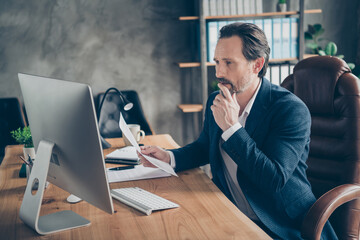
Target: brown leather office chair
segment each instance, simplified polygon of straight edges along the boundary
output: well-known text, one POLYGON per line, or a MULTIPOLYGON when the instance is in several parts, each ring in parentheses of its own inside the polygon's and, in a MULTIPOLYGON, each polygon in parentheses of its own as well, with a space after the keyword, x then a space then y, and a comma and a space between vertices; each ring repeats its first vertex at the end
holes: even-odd
POLYGON ((310 150, 307 163, 308 167, 307 174, 315 195, 318 199, 309 211, 303 222, 302 235, 305 239, 319 239, 323 226, 329 217, 332 225, 339 239, 359 239, 360 207, 360 80, 352 74, 346 63, 342 60, 335 57, 325 56, 317 56, 300 61, 294 68, 294 72, 283 81, 282 86, 289 90, 303 100, 310 110, 312 120, 310 150))

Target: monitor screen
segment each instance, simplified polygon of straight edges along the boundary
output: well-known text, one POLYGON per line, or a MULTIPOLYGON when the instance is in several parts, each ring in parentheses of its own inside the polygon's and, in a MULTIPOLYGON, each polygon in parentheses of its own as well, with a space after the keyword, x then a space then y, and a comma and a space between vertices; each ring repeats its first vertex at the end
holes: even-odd
MULTIPOLYGON (((96 116, 92 93, 90 86, 84 84, 18 73, 18 76, 35 148, 37 150, 42 140, 53 144, 47 176, 47 181, 77 196, 91 204, 111 214, 113 213, 113 207, 106 172, 105 165, 96 116)), ((33 168, 42 169, 36 166, 37 159, 35 159, 33 168)), ((38 162, 46 168, 46 164, 38 162)))

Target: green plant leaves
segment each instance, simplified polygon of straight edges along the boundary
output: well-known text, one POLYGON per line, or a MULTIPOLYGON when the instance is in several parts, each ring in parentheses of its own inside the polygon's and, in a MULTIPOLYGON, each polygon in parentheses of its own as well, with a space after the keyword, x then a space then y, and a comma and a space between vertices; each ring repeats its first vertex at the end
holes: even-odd
POLYGON ((313 37, 310 39, 313 39, 318 36, 323 34, 325 30, 325 29, 322 28, 321 24, 317 24, 311 25, 309 23, 308 28, 308 29, 307 33, 313 37))
POLYGON ((215 80, 211 82, 210 86, 211 92, 215 91, 220 90, 218 86, 218 81, 215 80))
POLYGON ((316 33, 316 29, 315 29, 314 25, 310 25, 309 23, 308 27, 308 31, 307 32, 312 35, 314 35, 316 33))
POLYGON ((347 64, 351 71, 352 70, 355 68, 355 64, 353 63, 347 63, 347 64))
POLYGON ((326 29, 321 28, 323 29, 319 29, 315 34, 315 36, 319 36, 323 34, 325 30, 326 29))
POLYGON ((317 49, 319 47, 318 44, 314 43, 306 43, 306 47, 307 47, 314 50, 315 49, 317 49))
POLYGON ((27 147, 34 147, 33 144, 31 132, 29 127, 24 127, 23 129, 19 128, 16 130, 10 132, 12 137, 16 140, 16 142, 20 144, 24 144, 26 148, 27 147))
POLYGON ((321 24, 314 24, 313 27, 317 33, 318 32, 321 30, 325 30, 323 29, 321 24))
POLYGON ((321 56, 325 56, 326 54, 324 50, 318 50, 318 54, 321 56))
POLYGON ((335 56, 337 52, 337 47, 335 43, 334 42, 330 42, 326 45, 325 50, 326 55, 335 56))
POLYGON ((306 43, 306 47, 310 48, 314 54, 321 54, 319 55, 323 54, 318 52, 323 49, 319 46, 319 41, 318 37, 323 34, 325 30, 322 28, 321 24, 317 24, 311 25, 309 23, 308 27, 308 31, 305 32, 304 35, 306 41, 309 41, 306 43))
MULTIPOLYGON (((306 41, 306 47, 312 50, 312 53, 317 54, 321 56, 326 56, 326 55, 338 57, 338 58, 343 59, 345 55, 339 54, 341 55, 336 55, 338 50, 337 46, 334 42, 330 41, 327 39, 319 36, 323 34, 325 30, 322 26, 321 24, 316 24, 312 25, 310 24, 308 25, 308 29, 309 30, 304 33, 304 37, 306 41), (325 43, 321 41, 323 41, 328 42, 323 50, 322 46, 325 43)), ((348 65, 351 71, 356 67, 354 63, 348 63, 348 65)), ((358 68, 355 69, 356 73, 357 75, 360 71, 356 71, 358 68)))
POLYGON ((311 34, 308 32, 303 33, 305 34, 305 39, 308 40, 313 40, 312 34, 311 34))

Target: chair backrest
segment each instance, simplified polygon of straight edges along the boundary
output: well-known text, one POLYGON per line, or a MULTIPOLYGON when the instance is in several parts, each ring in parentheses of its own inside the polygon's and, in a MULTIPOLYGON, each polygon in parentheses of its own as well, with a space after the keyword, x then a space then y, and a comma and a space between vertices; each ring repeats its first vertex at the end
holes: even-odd
POLYGON ((11 136, 10 131, 18 129, 20 127, 24 127, 25 125, 24 116, 22 110, 21 105, 18 98, 0 98, 0 163, 4 154, 5 147, 8 145, 17 144, 15 140, 11 136))
MULTIPOLYGON (((122 137, 122 133, 119 127, 119 117, 120 109, 122 113, 127 124, 139 124, 146 135, 150 135, 154 134, 144 114, 140 100, 138 95, 136 91, 132 90, 126 90, 121 92, 129 101, 133 103, 133 108, 128 111, 123 110, 123 103, 117 93, 113 92, 108 93, 102 107, 100 116, 99 125, 99 130, 101 135, 105 138, 111 138, 122 137)), ((104 93, 99 93, 97 101, 97 105, 99 106, 104 95, 104 93)))
MULTIPOLYGON (((296 95, 306 104, 310 111, 312 120, 310 150, 307 163, 308 165, 307 176, 312 185, 313 191, 317 198, 329 190, 339 185, 347 183, 360 184, 360 81, 357 77, 353 75, 345 62, 339 58, 327 56, 317 56, 300 61, 294 68, 293 73, 285 79, 282 85, 296 95)), ((345 204, 333 213, 330 220, 340 240, 341 239, 349 239, 349 236, 354 236, 350 239, 358 239, 359 235, 360 212, 360 200, 355 200, 345 204)))

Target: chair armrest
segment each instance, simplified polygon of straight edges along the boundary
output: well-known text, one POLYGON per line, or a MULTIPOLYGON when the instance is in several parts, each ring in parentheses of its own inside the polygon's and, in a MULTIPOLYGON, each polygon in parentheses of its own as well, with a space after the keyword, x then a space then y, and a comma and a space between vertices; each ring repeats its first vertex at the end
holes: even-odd
POLYGON ((324 226, 327 221, 331 215, 337 208, 345 203, 353 200, 360 197, 360 185, 350 184, 345 184, 334 188, 323 195, 314 203, 308 212, 303 221, 301 232, 302 237, 306 239, 314 239, 319 240, 324 226))

